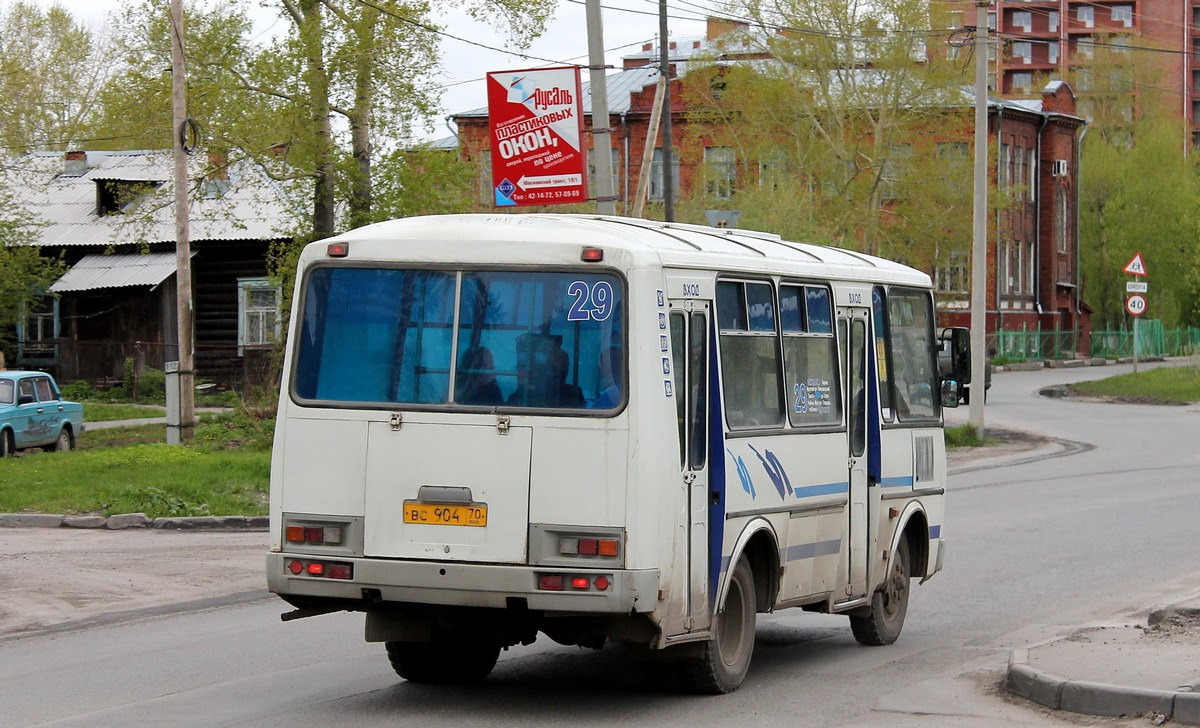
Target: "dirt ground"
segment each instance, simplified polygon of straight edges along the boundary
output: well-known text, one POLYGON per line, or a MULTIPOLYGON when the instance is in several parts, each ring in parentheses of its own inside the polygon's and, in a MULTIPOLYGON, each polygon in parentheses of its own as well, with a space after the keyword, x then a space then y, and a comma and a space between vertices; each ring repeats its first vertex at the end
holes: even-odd
POLYGON ((268 534, 262 531, 222 532, 167 531, 152 529, 121 530, 53 528, 0 528, 0 553, 5 553, 5 574, 0 589, 0 638, 24 632, 80 624, 118 613, 132 613, 233 595, 266 594, 264 569, 268 534))

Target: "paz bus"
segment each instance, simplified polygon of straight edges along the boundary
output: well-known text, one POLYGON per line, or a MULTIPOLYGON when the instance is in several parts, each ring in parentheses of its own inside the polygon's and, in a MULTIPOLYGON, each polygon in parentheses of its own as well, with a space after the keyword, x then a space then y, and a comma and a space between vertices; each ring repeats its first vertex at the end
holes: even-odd
POLYGON ((904 626, 911 579, 927 580, 943 567, 946 470, 942 407, 957 405, 957 370, 939 376, 933 293, 928 275, 892 261, 749 231, 589 215, 526 214, 432 216, 381 222, 306 246, 300 258, 284 366, 271 471, 268 588, 295 608, 284 620, 346 610, 365 613, 365 640, 384 643, 392 669, 406 680, 440 683, 483 680, 503 649, 544 636, 561 644, 600 648, 608 642, 626 643, 634 655, 671 663, 698 692, 725 693, 739 688, 751 664, 757 614, 791 607, 848 617, 853 636, 866 646, 892 644, 904 626))

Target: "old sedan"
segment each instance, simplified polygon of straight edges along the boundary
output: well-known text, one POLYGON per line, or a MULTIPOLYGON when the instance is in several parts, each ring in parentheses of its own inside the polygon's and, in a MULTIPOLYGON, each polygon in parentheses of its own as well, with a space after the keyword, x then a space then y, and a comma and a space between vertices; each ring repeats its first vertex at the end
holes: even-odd
POLYGON ((83 430, 83 408, 81 404, 63 400, 53 377, 43 372, 2 370, 0 374, 0 456, 10 456, 20 450, 36 447, 61 451, 71 450, 75 445, 76 439, 83 430))

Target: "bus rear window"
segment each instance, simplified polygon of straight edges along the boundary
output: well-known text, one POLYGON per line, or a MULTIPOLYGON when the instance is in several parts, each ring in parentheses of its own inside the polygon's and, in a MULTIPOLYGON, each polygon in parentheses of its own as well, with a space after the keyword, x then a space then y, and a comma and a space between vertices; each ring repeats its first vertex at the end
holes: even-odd
POLYGON ((319 267, 309 273, 304 288, 294 392, 298 399, 333 403, 400 404, 455 407, 615 410, 624 403, 623 284, 615 274, 531 271, 441 271, 383 268, 319 267))

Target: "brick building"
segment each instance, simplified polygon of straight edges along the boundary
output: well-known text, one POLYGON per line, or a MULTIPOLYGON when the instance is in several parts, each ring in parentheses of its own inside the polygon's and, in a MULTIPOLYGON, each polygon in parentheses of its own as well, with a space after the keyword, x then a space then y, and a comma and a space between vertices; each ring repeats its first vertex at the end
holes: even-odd
MULTIPOLYGON (((988 9, 989 29, 1003 40, 998 54, 994 43, 991 55, 993 87, 1001 96, 1012 97, 1033 94, 1049 79, 1064 79, 1072 69, 1084 69, 1100 48, 1137 52, 1157 65, 1159 77, 1154 80, 1156 95, 1167 99, 1190 124, 1194 144, 1200 144, 1200 54, 1200 0, 993 0, 988 9)), ((976 7, 973 2, 950 0, 945 24, 952 29, 976 24, 976 7)), ((1086 72, 1075 75, 1081 117, 1090 118, 1092 83, 1086 72)), ((1139 92, 1131 86, 1127 89, 1130 103, 1135 103, 1139 92)), ((1114 79, 1100 79, 1096 84, 1112 88, 1114 79)))
MULTIPOLYGON (((1074 93, 1067 83, 1053 82, 1033 99, 989 101, 989 133, 997 157, 988 164, 998 190, 1012 202, 989 219, 987 314, 987 330, 1056 332, 1055 351, 1087 353, 1089 344, 1088 307, 1079 299, 1078 190, 1078 150, 1083 120, 1076 115, 1074 93)), ((682 80, 689 73, 710 65, 712 42, 721 37, 728 58, 729 37, 743 29, 733 24, 710 21, 707 38, 671 43, 670 74, 674 157, 671 171, 678 196, 686 196, 698 184, 707 184, 712 195, 715 171, 727 170, 725 180, 715 179, 717 191, 727 190, 731 208, 736 208, 737 164, 729 147, 718 146, 689 123, 689 110, 683 101, 682 80)), ((617 214, 632 214, 658 78, 658 49, 646 44, 640 52, 624 58, 622 70, 607 77, 617 214)), ((460 153, 477 166, 478 202, 480 209, 493 209, 487 106, 451 115, 458 129, 460 153)), ((969 254, 954 256, 948 266, 931 272, 940 289, 941 325, 969 324, 969 254)), ((661 201, 663 174, 660 146, 656 146, 650 159, 648 195, 650 202, 661 201)), ((968 149, 971 139, 971 98, 966 93, 962 108, 946 110, 963 118, 961 146, 968 149)), ((585 131, 591 128, 590 94, 585 83, 583 94, 585 131)), ((745 52, 740 60, 756 58, 745 52)))

